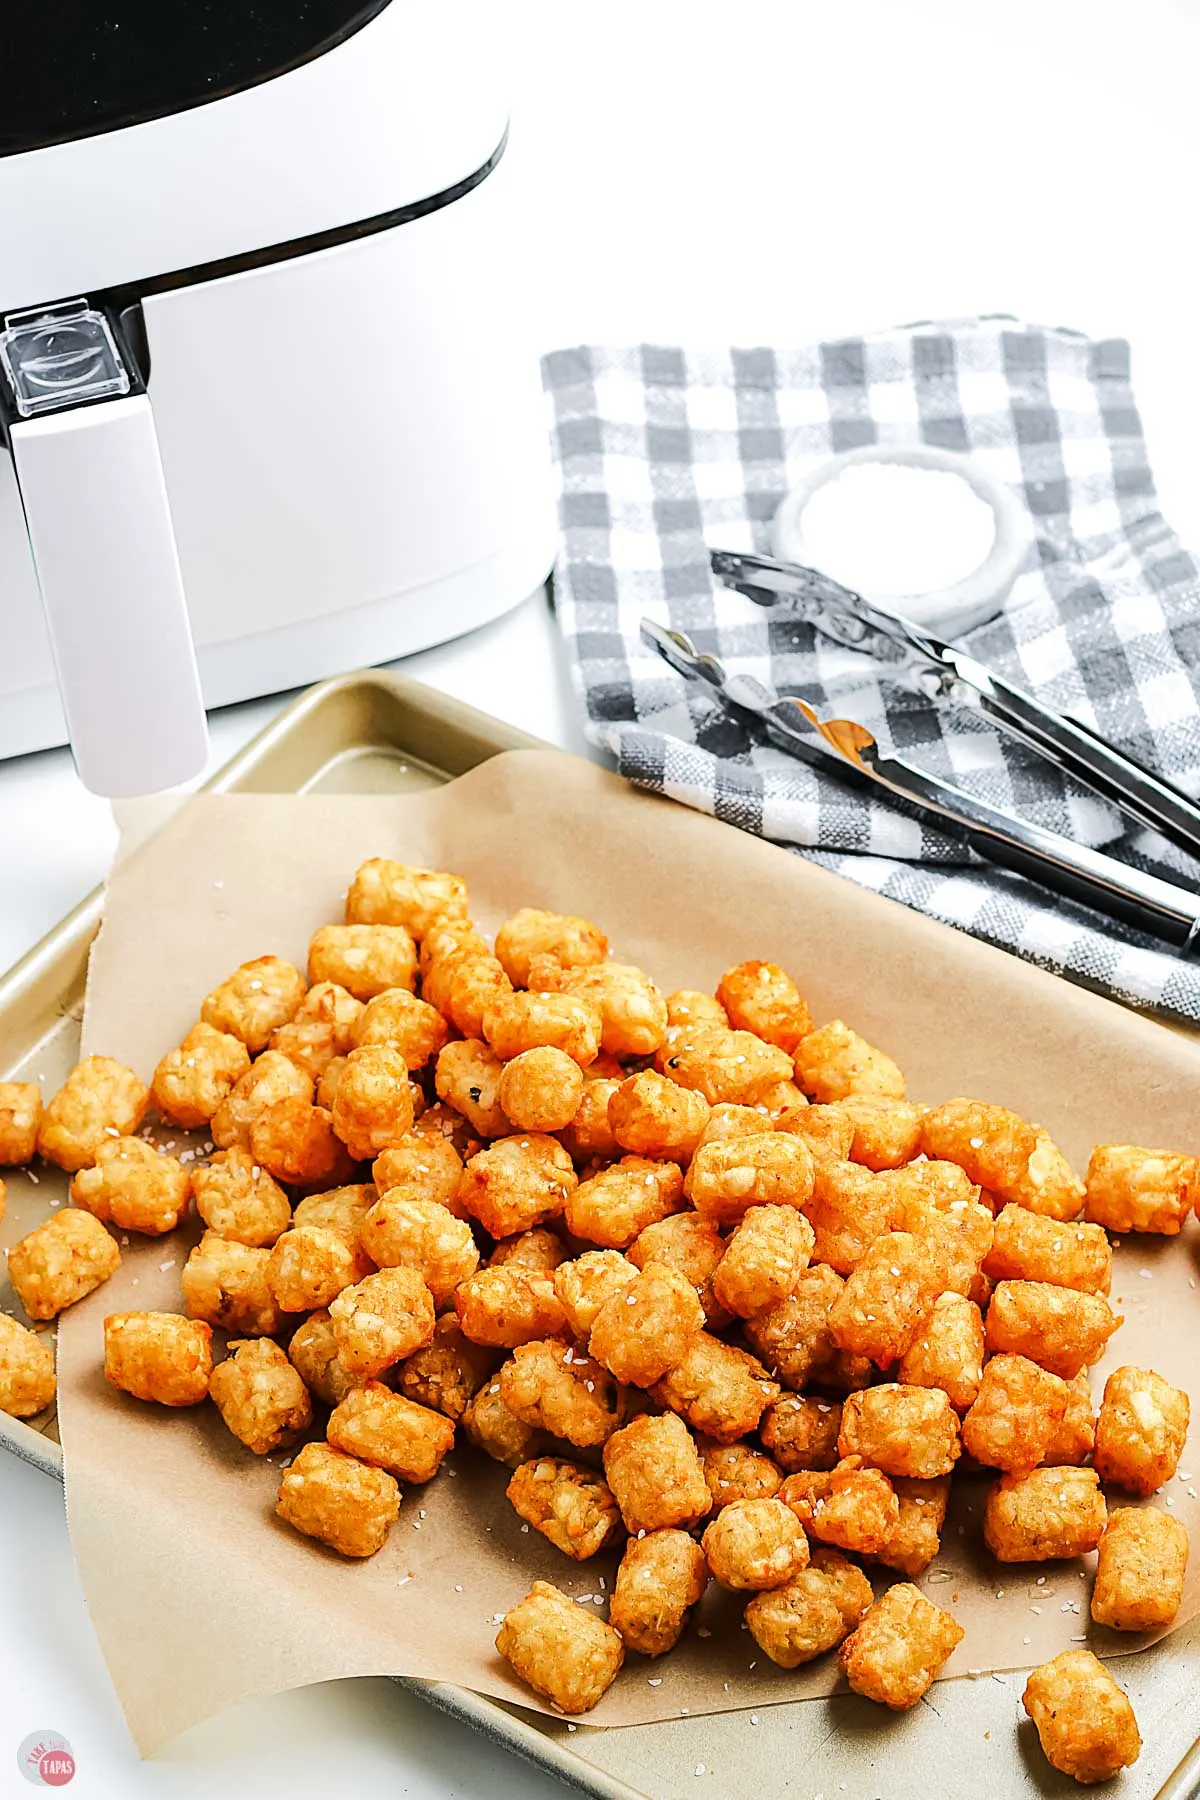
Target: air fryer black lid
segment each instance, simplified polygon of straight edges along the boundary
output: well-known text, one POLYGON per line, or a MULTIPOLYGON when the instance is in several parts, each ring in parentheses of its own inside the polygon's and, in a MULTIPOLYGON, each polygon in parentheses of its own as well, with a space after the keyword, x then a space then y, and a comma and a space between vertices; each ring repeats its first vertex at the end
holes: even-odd
POLYGON ((278 76, 327 51, 381 13, 390 0, 6 0, 0 11, 0 61, 11 73, 0 115, 0 155, 22 152, 142 122, 228 95, 278 76))

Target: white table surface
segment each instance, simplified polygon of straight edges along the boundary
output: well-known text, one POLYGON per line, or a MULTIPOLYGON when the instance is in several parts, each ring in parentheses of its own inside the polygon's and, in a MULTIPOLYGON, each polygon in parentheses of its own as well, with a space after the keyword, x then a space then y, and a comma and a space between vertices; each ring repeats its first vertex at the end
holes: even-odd
MULTIPOLYGON (((998 311, 1132 339, 1136 384, 1166 514, 1192 544, 1200 543, 1194 426, 1200 400, 1189 195, 1200 160, 1200 111, 1193 96, 1200 26, 1195 1, 1018 0, 964 7, 955 0, 740 0, 608 0, 605 5, 516 0, 505 14, 515 117, 510 156, 524 169, 536 282, 531 303, 544 346, 589 341, 794 343, 912 319, 998 311)), ((16 1745, 30 1732, 53 1728, 73 1742, 80 1800, 205 1800, 235 1789, 264 1800, 302 1800, 376 1789, 421 1800, 536 1800, 562 1791, 382 1680, 337 1684, 250 1705, 196 1729, 150 1764, 137 1762, 91 1633, 69 1553, 60 1493, 30 1468, 0 1459, 0 1795, 26 1791, 15 1772, 16 1745)), ((0 968, 12 961, 103 876, 116 836, 109 807, 80 789, 65 751, 0 764, 0 968)), ((405 671, 575 750, 584 746, 545 599, 537 595, 495 626, 405 662, 405 671)), ((275 696, 213 717, 214 766, 233 752, 282 702, 275 696)))

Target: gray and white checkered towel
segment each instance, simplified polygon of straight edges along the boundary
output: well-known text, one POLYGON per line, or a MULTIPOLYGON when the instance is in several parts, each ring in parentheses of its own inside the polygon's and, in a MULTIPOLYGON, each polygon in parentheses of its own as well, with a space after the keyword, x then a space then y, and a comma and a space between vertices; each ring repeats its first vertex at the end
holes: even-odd
POLYGON ((728 666, 868 726, 881 742, 997 805, 1192 887, 1197 866, 962 708, 936 706, 887 680, 872 662, 713 583, 706 546, 770 551, 770 521, 785 491, 819 459, 862 444, 929 443, 970 453, 1021 498, 1032 516, 1036 541, 1003 616, 964 638, 976 656, 1057 709, 1073 713, 1194 796, 1200 792, 1200 570, 1160 514, 1131 387, 1128 345, 994 317, 908 327, 797 351, 569 348, 545 358, 561 481, 562 543, 555 596, 593 738, 611 750, 628 778, 785 845, 862 885, 1124 1000, 1200 1022, 1200 972, 1156 943, 979 861, 948 835, 750 738, 701 688, 681 680, 639 642, 642 615, 686 632, 728 666))

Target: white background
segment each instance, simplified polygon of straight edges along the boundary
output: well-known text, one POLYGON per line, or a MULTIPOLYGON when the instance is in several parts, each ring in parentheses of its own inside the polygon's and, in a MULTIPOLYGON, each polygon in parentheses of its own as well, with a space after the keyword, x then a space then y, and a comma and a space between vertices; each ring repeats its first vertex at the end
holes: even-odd
MULTIPOLYGON (((1193 432, 1200 409, 1193 195, 1200 158, 1200 15, 1183 0, 823 0, 515 0, 490 12, 503 29, 513 97, 511 156, 523 173, 534 254, 531 303, 543 347, 586 341, 798 342, 911 320, 988 311, 1132 338, 1136 384, 1166 514, 1193 544, 1200 544, 1200 495, 1193 432)), ((304 1800, 383 1786, 397 1796, 540 1800, 562 1789, 496 1754, 385 1682, 356 1682, 254 1704, 192 1732, 151 1765, 135 1760, 89 1629, 71 1564, 58 1490, 23 1465, 0 1465, 0 1795, 26 1790, 15 1773, 15 1745, 36 1728, 64 1732, 77 1751, 79 1800, 204 1800, 231 1789, 266 1800, 304 1800)), ((116 835, 108 806, 80 790, 65 752, 0 765, 0 968, 12 961, 103 875, 116 835)), ((469 640, 409 661, 410 672, 574 749, 582 739, 542 599, 469 640)), ((266 700, 214 719, 214 761, 223 760, 279 703, 266 700)))

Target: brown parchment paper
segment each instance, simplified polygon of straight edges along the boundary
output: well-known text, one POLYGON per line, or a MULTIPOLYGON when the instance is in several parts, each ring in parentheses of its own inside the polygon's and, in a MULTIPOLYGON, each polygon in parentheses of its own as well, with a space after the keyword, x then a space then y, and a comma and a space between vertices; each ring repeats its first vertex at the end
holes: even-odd
MULTIPOLYGON (((1200 1151, 1200 1050, 1163 1028, 881 899, 734 829, 634 790, 584 761, 549 752, 498 756, 445 789, 409 797, 201 796, 115 873, 91 969, 84 1049, 117 1056, 148 1078, 159 1055, 191 1026, 201 996, 241 960, 271 950, 302 963, 311 930, 340 916, 344 889, 359 860, 376 853, 462 871, 487 929, 523 903, 588 914, 604 925, 616 956, 645 965, 663 985, 712 987, 725 967, 751 955, 775 958, 796 974, 818 1020, 841 1014, 898 1058, 918 1100, 977 1093, 1045 1123, 1080 1167, 1094 1141, 1130 1141, 1200 1151)), ((114 1393, 102 1377, 102 1316, 122 1308, 180 1308, 179 1273, 195 1233, 128 1247, 116 1278, 62 1318, 59 1339, 60 1412, 71 1534, 89 1606, 133 1733, 144 1752, 235 1700, 336 1677, 384 1673, 443 1679, 529 1707, 537 1704, 493 1651, 496 1620, 540 1576, 604 1606, 617 1559, 572 1564, 516 1519, 504 1497, 505 1471, 463 1446, 431 1487, 409 1489, 387 1546, 372 1560, 353 1565, 291 1531, 272 1516, 280 1467, 247 1454, 209 1406, 172 1414, 114 1393)), ((1089 1628, 1090 1571, 1059 1564, 998 1568, 982 1548, 979 1525, 985 1481, 960 1477, 940 1556, 919 1584, 956 1614, 967 1635, 945 1673, 1030 1666, 1082 1637, 1109 1656, 1152 1642, 1089 1628)), ((735 1597, 710 1590, 676 1653, 652 1663, 634 1656, 588 1723, 618 1726, 829 1693, 838 1680, 832 1657, 787 1674, 756 1653, 735 1597)), ((1127 1321, 1092 1381, 1097 1400, 1108 1369, 1124 1361, 1156 1368, 1200 1397, 1199 1233, 1192 1221, 1178 1240, 1129 1239, 1118 1251, 1113 1296, 1127 1321)), ((1200 1446, 1189 1445, 1165 1501, 1193 1529, 1200 1523, 1200 1446)), ((1200 1558, 1194 1559, 1180 1622, 1200 1610, 1200 1558)))

